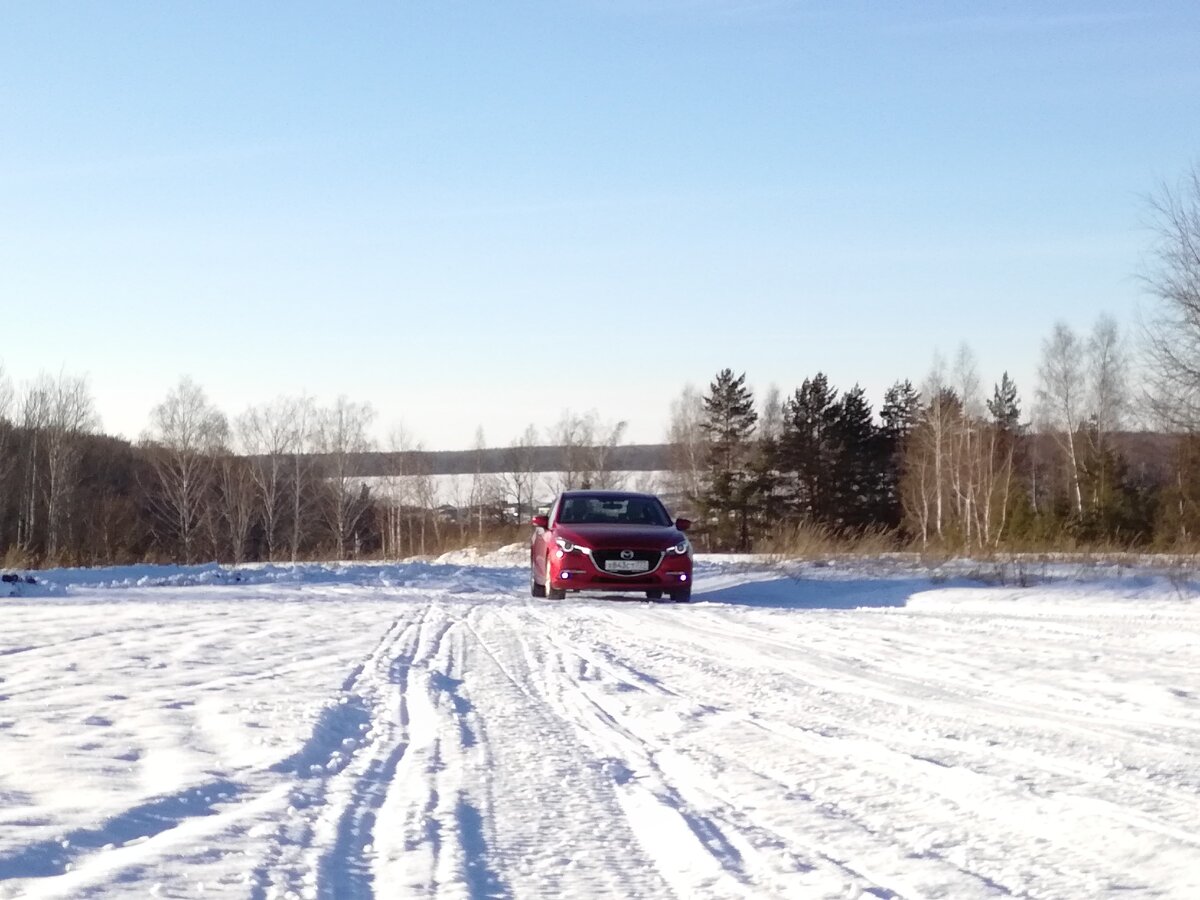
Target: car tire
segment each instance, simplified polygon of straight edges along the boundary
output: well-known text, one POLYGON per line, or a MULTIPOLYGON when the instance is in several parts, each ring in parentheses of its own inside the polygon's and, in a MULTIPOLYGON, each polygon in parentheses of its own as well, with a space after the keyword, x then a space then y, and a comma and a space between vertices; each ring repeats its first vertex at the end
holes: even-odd
POLYGON ((661 599, 664 593, 660 590, 649 590, 645 592, 648 600, 656 601, 661 599))
POLYGON ((561 600, 565 599, 566 593, 565 589, 554 589, 551 585, 551 573, 549 560, 547 561, 546 574, 546 579, 544 587, 548 598, 554 600, 561 600))
POLYGON ((531 596, 541 598, 546 596, 546 589, 544 585, 537 582, 531 567, 530 582, 530 590, 531 596))
POLYGON ((691 596, 691 587, 681 589, 670 592, 670 598, 672 602, 681 603, 685 603, 690 602, 691 596))

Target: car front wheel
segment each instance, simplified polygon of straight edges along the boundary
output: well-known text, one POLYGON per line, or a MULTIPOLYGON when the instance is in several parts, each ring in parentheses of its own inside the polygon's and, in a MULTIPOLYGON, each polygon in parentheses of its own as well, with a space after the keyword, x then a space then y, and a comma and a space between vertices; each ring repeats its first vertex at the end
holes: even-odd
POLYGON ((545 589, 548 599, 559 600, 565 599, 566 593, 565 589, 554 589, 551 585, 551 572, 550 563, 548 559, 546 567, 545 589))
POLYGON ((691 588, 689 587, 673 591, 670 592, 670 598, 673 602, 680 603, 690 602, 691 596, 691 588))

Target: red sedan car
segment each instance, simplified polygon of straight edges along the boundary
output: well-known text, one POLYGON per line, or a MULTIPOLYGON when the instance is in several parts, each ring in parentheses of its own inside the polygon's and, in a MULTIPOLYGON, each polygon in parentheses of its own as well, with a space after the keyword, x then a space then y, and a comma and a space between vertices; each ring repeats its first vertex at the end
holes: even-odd
POLYGON ((685 519, 673 520, 660 500, 652 494, 611 491, 580 490, 564 492, 557 498, 548 516, 533 516, 534 532, 531 543, 531 595, 561 600, 568 591, 607 591, 644 592, 649 599, 661 599, 665 593, 674 602, 690 601, 692 576, 692 547, 683 533, 691 523, 685 519))

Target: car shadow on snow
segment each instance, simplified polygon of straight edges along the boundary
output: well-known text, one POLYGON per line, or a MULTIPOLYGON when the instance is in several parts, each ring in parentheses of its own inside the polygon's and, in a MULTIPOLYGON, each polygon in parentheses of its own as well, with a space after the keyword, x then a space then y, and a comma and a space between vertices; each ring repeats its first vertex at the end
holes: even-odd
MULTIPOLYGON (((912 596, 918 593, 959 585, 957 580, 936 582, 927 577, 889 577, 807 578, 774 573, 752 580, 722 585, 729 578, 719 576, 715 578, 716 584, 707 583, 703 573, 698 573, 690 605, 711 603, 760 608, 830 610, 845 610, 879 608, 905 608, 912 596)), ((643 593, 623 593, 583 592, 568 595, 577 599, 607 603, 630 603, 674 605, 668 600, 648 601, 643 593)))
POLYGON ((694 590, 693 603, 714 603, 762 608, 789 609, 839 610, 879 608, 904 608, 914 594, 945 586, 934 584, 929 578, 917 577, 809 579, 784 575, 778 575, 762 579, 706 588, 702 578, 698 578, 694 590))

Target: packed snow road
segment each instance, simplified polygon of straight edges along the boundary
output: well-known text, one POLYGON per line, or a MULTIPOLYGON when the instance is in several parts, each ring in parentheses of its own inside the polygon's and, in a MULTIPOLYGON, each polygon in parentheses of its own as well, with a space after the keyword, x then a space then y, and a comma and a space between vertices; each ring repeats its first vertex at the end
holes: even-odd
POLYGON ((695 602, 682 606, 575 597, 562 602, 529 599, 518 555, 381 566, 61 571, 0 604, 0 897, 679 897, 1076 898, 1200 897, 1200 602, 1189 585, 1144 574, 1045 579, 1024 588, 908 572, 898 565, 811 567, 787 573, 765 564, 707 561, 698 565, 695 602))

